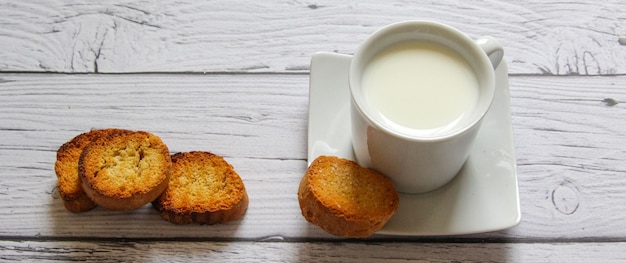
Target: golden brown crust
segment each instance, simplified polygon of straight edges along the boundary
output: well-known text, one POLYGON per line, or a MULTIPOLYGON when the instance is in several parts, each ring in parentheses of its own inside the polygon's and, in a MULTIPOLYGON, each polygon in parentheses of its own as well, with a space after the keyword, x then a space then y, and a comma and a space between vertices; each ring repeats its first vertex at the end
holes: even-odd
POLYGON ((242 217, 248 207, 248 196, 243 182, 232 166, 220 156, 205 152, 195 151, 193 152, 178 153, 172 156, 172 172, 169 185, 164 193, 157 199, 153 203, 154 208, 158 211, 162 218, 175 224, 209 224, 222 223, 242 217))
POLYGON ((167 185, 171 168, 171 161, 168 148, 158 136, 144 131, 117 133, 98 138, 90 143, 83 151, 79 160, 79 175, 84 190, 91 200, 101 206, 113 210, 130 210, 138 208, 157 198, 165 189, 167 185))
POLYGON ((298 197, 302 213, 306 220, 320 227, 329 233, 334 235, 348 237, 367 237, 380 230, 396 211, 399 203, 399 197, 391 181, 381 174, 373 170, 362 167, 352 161, 331 156, 320 156, 310 165, 300 183, 298 193, 298 197))
POLYGON ((57 151, 57 158, 55 164, 55 171, 58 180, 57 182, 58 190, 63 201, 65 208, 70 211, 75 213, 87 211, 94 208, 96 204, 90 200, 84 191, 81 185, 80 179, 78 175, 78 168, 79 158, 83 150, 89 143, 97 138, 104 136, 110 133, 123 131, 119 129, 103 129, 99 130, 93 130, 80 134, 62 145, 57 151))

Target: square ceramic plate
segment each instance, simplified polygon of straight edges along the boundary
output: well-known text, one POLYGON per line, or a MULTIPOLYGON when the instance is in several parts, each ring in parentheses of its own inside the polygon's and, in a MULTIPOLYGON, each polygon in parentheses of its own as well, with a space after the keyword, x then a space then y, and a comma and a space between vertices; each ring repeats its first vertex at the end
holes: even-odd
MULTIPOLYGON (((448 184, 434 191, 422 194, 400 194, 400 201, 398 211, 378 234, 414 236, 456 235, 478 233, 502 230, 517 225, 521 218, 512 131, 507 69, 506 62, 502 61, 496 71, 496 92, 493 105, 485 118, 474 147, 466 164, 458 175, 448 184)), ((351 56, 326 52, 314 54, 311 61, 310 76, 308 145, 308 164, 321 155, 330 155, 355 160, 351 144, 350 111, 350 97, 348 83, 348 75, 351 56)))

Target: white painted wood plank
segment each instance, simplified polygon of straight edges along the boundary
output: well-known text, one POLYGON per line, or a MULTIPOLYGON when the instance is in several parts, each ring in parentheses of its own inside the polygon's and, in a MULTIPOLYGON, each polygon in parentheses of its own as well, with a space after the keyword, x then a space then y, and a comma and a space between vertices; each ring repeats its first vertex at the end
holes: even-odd
POLYGON ((611 200, 626 200, 626 194, 623 190, 626 185, 626 163, 624 159, 626 155, 626 125, 625 84, 612 78, 510 78, 514 132, 520 182, 520 188, 525 189, 521 199, 525 218, 516 234, 527 232, 545 232, 544 237, 587 236, 602 232, 606 233, 610 236, 624 236, 624 233, 615 233, 615 227, 623 221, 626 214, 625 206, 611 200), (553 231, 560 225, 570 225, 560 231, 553 231))
POLYGON ((313 2, 289 1, 199 1, 187 0, 168 3, 157 1, 99 1, 86 3, 72 0, 52 1, 0 1, 0 71, 73 72, 307 72, 310 56, 317 51, 335 51, 352 54, 360 42, 377 29, 387 24, 408 19, 426 19, 439 21, 456 27, 475 38, 484 35, 492 35, 501 41, 505 48, 511 74, 586 75, 626 74, 626 22, 626 1, 462 1, 450 0, 425 3, 411 3, 399 0, 382 2, 373 0, 353 2, 321 1, 313 2))
MULTIPOLYGON (((170 238, 242 238, 248 240, 262 240, 268 238, 333 238, 319 229, 307 223, 300 214, 296 196, 298 182, 305 170, 308 81, 308 75, 247 75, 151 74, 117 75, 1 74, 0 79, 0 161, 0 237, 57 237, 170 238), (148 130, 162 137, 172 151, 207 150, 226 157, 242 177, 250 195, 250 208, 242 220, 219 226, 176 226, 164 221, 148 206, 133 212, 112 212, 100 209, 77 215, 65 211, 54 188, 56 180, 53 169, 56 148, 75 135, 94 127, 117 127, 148 130)), ((468 237, 525 240, 624 240, 626 236, 626 194, 623 190, 626 182, 625 126, 626 77, 542 77, 514 76, 510 79, 513 120, 522 210, 522 223, 511 230, 468 237)), ((390 237, 378 236, 374 239, 385 239, 390 237)))
POLYGON ((254 75, 214 75, 210 76, 194 75, 53 75, 35 75, 0 75, 4 82, 1 101, 4 121, 2 125, 16 128, 15 136, 23 135, 20 130, 40 130, 59 133, 55 144, 59 144, 81 132, 92 128, 121 127, 150 130, 164 138, 174 152, 205 147, 224 155, 238 155, 252 158, 305 159, 305 150, 308 103, 308 76, 261 77, 254 75), (13 82, 12 76, 20 80, 13 82))
POLYGON ((622 262, 626 260, 625 243, 538 243, 534 244, 520 243, 505 244, 501 243, 330 243, 316 242, 312 243, 268 242, 106 242, 99 241, 83 242, 57 241, 53 242, 41 241, 0 241, 0 259, 4 261, 29 261, 46 262, 69 261, 106 262, 318 262, 407 262, 479 262, 483 263, 496 262, 605 262, 622 262))

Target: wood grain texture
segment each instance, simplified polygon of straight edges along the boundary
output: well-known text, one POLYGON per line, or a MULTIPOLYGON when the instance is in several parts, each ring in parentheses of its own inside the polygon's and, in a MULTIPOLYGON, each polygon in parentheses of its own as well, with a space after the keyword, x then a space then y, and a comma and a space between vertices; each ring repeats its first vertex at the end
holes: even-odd
POLYGON ((520 184, 520 189, 524 189, 522 196, 522 210, 525 218, 516 233, 526 233, 531 228, 545 238, 575 236, 583 238, 602 232, 611 237, 623 237, 623 233, 616 229, 618 222, 624 221, 625 209, 624 201, 613 201, 626 199, 626 193, 622 190, 625 183, 626 163, 622 160, 626 154, 626 137, 623 132, 626 128, 625 107, 623 103, 613 104, 606 101, 624 101, 626 94, 625 84, 612 78, 510 78, 514 132, 520 184), (565 229, 554 231, 560 225, 569 225, 565 229))
MULTIPOLYGON (((0 79, 0 215, 3 219, 0 232, 2 237, 49 238, 184 238, 260 240, 271 239, 334 238, 302 219, 297 201, 297 185, 306 168, 306 135, 308 103, 308 75, 247 74, 243 75, 159 74, 109 75, 5 74, 0 79), (172 152, 204 150, 225 156, 234 166, 246 185, 250 198, 249 210, 243 219, 221 226, 176 226, 162 220, 150 206, 132 212, 112 212, 100 208, 78 215, 66 212, 55 189, 56 178, 53 169, 56 148, 74 136, 90 128, 118 127, 151 131, 162 138, 172 152)), ((625 120, 626 77, 563 77, 511 76, 510 81, 512 113, 521 200, 522 220, 521 225, 505 231, 458 237, 462 239, 508 240, 549 242, 581 240, 599 242, 623 241, 626 236, 626 194, 623 190, 626 180, 625 120)), ((379 240, 397 239, 395 237, 375 236, 379 240)))
POLYGON ((187 0, 170 3, 155 1, 103 1, 89 2, 69 0, 49 1, 0 1, 0 71, 39 72, 78 72, 82 73, 119 72, 307 72, 311 55, 318 51, 334 51, 351 54, 368 35, 386 24, 411 19, 428 19, 442 22, 458 28, 475 38, 485 35, 492 35, 501 41, 505 48, 511 74, 581 75, 603 75, 626 74, 626 47, 623 40, 626 36, 626 3, 622 1, 528 1, 438 1, 415 3, 400 0, 383 2, 377 1, 340 2, 330 1, 305 2, 301 1, 199 1, 187 0))
POLYGON ((623 249, 626 243, 556 243, 550 244, 540 243, 536 244, 516 243, 511 244, 493 243, 384 243, 361 243, 333 242, 329 243, 255 242, 155 242, 151 241, 135 242, 109 242, 105 241, 79 242, 59 241, 55 242, 39 241, 18 242, 14 241, 0 241, 0 260, 5 262, 20 261, 54 262, 63 261, 112 262, 326 262, 361 262, 365 263, 390 262, 479 262, 483 263, 506 262, 595 262, 599 261, 607 263, 626 261, 626 254, 623 249))

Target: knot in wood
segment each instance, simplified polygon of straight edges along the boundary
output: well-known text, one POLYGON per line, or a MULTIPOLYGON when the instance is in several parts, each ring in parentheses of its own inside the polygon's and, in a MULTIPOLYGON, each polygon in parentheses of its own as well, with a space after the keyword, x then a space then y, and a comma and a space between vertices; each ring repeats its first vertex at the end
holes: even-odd
POLYGON ((572 181, 566 180, 560 184, 552 191, 551 196, 552 203, 557 211, 563 214, 567 215, 571 215, 575 213, 580 206, 579 197, 579 192, 577 188, 572 181))

